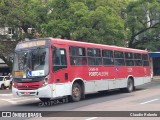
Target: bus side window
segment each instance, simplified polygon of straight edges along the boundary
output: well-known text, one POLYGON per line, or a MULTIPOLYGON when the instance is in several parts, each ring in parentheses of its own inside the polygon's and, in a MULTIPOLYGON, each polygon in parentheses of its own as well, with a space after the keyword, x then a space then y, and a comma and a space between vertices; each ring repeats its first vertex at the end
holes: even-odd
POLYGON ((72 57, 70 57, 70 64, 72 65, 76 65, 77 61, 76 58, 72 57))
POLYGON ((146 54, 142 54, 143 66, 149 66, 149 62, 148 55, 146 54))
POLYGON ((103 65, 108 66, 113 66, 114 65, 113 52, 114 51, 108 50, 102 50, 103 64, 103 65))
POLYGON ((134 53, 134 56, 135 66, 142 66, 142 58, 141 54, 137 53, 134 53))
POLYGON ((134 66, 133 55, 133 53, 129 52, 125 52, 125 58, 126 66, 134 66))
POLYGON ((88 48, 87 51, 88 61, 88 65, 95 66, 96 65, 101 66, 102 64, 101 50, 96 48, 88 48))
POLYGON ((70 55, 70 64, 74 66, 78 66, 87 65, 87 61, 86 56, 85 48, 76 46, 70 46, 69 49, 70 53, 69 51, 70 55))
POLYGON ((52 60, 53 64, 53 72, 55 72, 61 69, 66 68, 67 68, 67 64, 66 51, 64 48, 60 48, 60 49, 55 47, 55 45, 52 51, 53 55, 52 58, 53 62, 52 60))
POLYGON ((124 56, 123 52, 119 51, 114 51, 115 63, 115 65, 120 66, 125 66, 124 57, 124 56))

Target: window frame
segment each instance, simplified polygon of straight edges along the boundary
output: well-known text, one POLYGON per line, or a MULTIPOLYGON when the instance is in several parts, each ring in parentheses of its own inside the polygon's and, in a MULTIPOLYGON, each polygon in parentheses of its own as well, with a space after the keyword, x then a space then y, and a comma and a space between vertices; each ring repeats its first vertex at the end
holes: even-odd
MULTIPOLYGON (((103 65, 106 66, 114 66, 114 51, 113 50, 103 49, 102 50, 102 55, 103 65), (113 63, 111 64, 105 64, 106 59, 107 60, 109 60, 113 63), (105 56, 104 52, 111 52, 109 54, 111 55, 109 56, 105 56)), ((107 62, 106 61, 106 63, 107 63, 107 62)))
POLYGON ((92 48, 88 47, 87 49, 87 55, 88 65, 91 66, 102 66, 103 64, 102 60, 102 56, 101 49, 97 48, 92 48), (96 56, 97 54, 93 53, 96 51, 97 53, 97 49, 99 53, 98 53, 98 57, 96 56), (92 56, 91 54, 90 56, 88 51, 91 50, 92 52, 92 56), (94 50, 95 50, 95 51, 94 52, 94 50), (92 63, 93 63, 93 64, 92 65, 92 63))
POLYGON ((79 46, 75 46, 71 45, 73 46, 69 46, 69 51, 70 65, 73 66, 87 66, 87 61, 88 63, 86 53, 86 48, 84 47, 79 46), (74 53, 76 54, 72 54, 70 53, 74 50, 71 48, 75 48, 74 52, 77 51, 78 51, 78 54, 74 53), (80 56, 79 51, 80 49, 79 48, 83 49, 82 50, 82 54, 80 56))
POLYGON ((142 65, 145 66, 150 66, 149 63, 149 58, 148 54, 142 54, 142 65))
POLYGON ((124 52, 122 51, 114 50, 114 57, 115 66, 126 66, 124 55, 124 52), (115 53, 122 53, 122 56, 117 56, 115 53), (122 59, 123 62, 121 62, 122 59), (118 63, 119 63, 119 64, 118 65, 118 63))
POLYGON ((125 64, 126 64, 126 66, 135 66, 134 59, 133 58, 134 57, 134 53, 133 52, 124 52, 124 55, 125 55, 125 64), (131 57, 129 57, 131 55, 131 57), (129 55, 129 54, 131 54, 129 55))
POLYGON ((52 46, 52 72, 56 72, 60 70, 65 69, 68 67, 67 58, 67 53, 65 48, 61 48, 56 46, 52 46), (55 63, 54 60, 55 60, 54 55, 54 48, 57 48, 55 49, 59 51, 56 51, 56 54, 59 54, 60 60, 59 60, 60 62, 59 66, 58 64, 56 65, 57 64, 53 64, 55 63), (64 50, 65 59, 66 63, 66 65, 62 65, 62 61, 61 60, 62 60, 60 50, 64 50), (57 53, 58 52, 60 53, 57 53), (56 67, 57 67, 57 68, 56 69, 56 67))
POLYGON ((142 59, 142 54, 140 53, 134 53, 134 62, 135 66, 143 66, 142 59))

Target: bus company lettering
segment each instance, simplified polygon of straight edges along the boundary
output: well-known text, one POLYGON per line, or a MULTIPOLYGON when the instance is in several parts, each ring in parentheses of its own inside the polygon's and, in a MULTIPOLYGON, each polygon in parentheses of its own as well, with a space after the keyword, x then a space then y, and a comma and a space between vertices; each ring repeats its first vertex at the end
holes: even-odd
POLYGON ((90 68, 88 69, 89 71, 89 76, 108 76, 108 72, 99 72, 98 68, 90 68))
POLYGON ((89 76, 108 76, 108 72, 89 72, 89 76))
POLYGON ((100 69, 96 68, 88 68, 88 71, 98 71, 100 69))

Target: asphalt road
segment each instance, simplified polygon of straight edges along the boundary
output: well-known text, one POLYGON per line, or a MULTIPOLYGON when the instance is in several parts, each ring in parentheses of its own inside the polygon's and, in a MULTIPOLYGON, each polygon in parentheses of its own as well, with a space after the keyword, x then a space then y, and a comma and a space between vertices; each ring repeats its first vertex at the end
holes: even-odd
MULTIPOLYGON (((62 116, 64 118, 63 119, 72 120, 73 120, 75 116, 77 120, 93 120, 93 119, 97 120, 106 119, 107 116, 110 115, 109 119, 114 120, 136 119, 139 120, 138 118, 142 119, 143 120, 141 116, 140 115, 145 113, 142 111, 148 111, 152 113, 152 117, 145 117, 145 120, 147 119, 149 120, 157 113, 151 112, 154 111, 160 111, 160 80, 155 80, 150 83, 137 87, 136 91, 135 91, 131 93, 126 93, 119 90, 110 91, 105 94, 93 93, 95 94, 86 95, 86 99, 79 102, 73 102, 61 103, 54 100, 48 103, 43 103, 39 100, 40 99, 27 97, 17 98, 13 96, 12 97, 11 90, 0 90, 0 111, 33 111, 31 112, 40 111, 52 111, 49 113, 44 113, 44 115, 50 116, 57 115, 55 116, 59 118, 54 118, 55 119, 61 119, 62 116), (56 112, 57 111, 72 111, 68 113, 67 114, 69 115, 74 117, 67 117, 66 113, 56 112), (125 114, 130 115, 130 118, 124 117, 126 116, 122 114, 125 114), (101 114, 99 115, 96 111, 104 111, 106 112, 98 112, 101 114), (74 112, 76 111, 86 111, 84 112, 74 112), (130 110, 130 113, 125 112, 130 110), (125 111, 124 113, 118 111, 125 111), (99 116, 102 114, 103 117, 99 116), (118 117, 113 117, 114 115, 118 117), (140 116, 135 116, 135 115, 139 115, 140 116), (134 112, 136 113, 132 112, 132 111, 136 111, 134 112), (138 112, 137 114, 136 112, 137 110, 138 112)), ((158 120, 158 117, 156 117, 152 120, 158 120)), ((46 118, 49 119, 54 119, 50 117, 46 118)), ((160 115, 160 112, 157 114, 160 115)), ((43 118, 39 118, 40 120, 43 118)))

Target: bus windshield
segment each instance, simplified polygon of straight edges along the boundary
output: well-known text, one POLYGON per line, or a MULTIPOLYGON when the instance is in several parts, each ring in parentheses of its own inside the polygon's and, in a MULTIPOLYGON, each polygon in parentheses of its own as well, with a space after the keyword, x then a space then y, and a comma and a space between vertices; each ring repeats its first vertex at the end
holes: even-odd
POLYGON ((38 76, 46 76, 49 72, 49 48, 44 48, 36 47, 38 48, 28 50, 24 50, 16 51, 14 57, 13 75, 13 77, 18 78, 32 78, 38 76))

